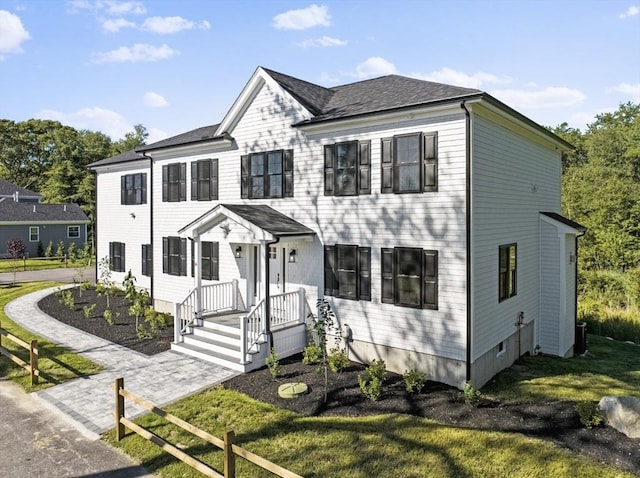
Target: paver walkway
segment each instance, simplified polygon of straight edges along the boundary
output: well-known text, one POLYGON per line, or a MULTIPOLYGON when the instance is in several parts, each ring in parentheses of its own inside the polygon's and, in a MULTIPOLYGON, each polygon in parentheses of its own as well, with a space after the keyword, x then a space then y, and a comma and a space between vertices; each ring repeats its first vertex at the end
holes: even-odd
MULTIPOLYGON (((36 305, 42 298, 54 292, 58 288, 51 288, 25 295, 9 303, 5 308, 5 313, 18 324, 103 366, 106 370, 94 375, 80 378, 31 394, 69 417, 93 434, 100 434, 115 426, 113 415, 115 407, 113 385, 116 378, 123 377, 126 389, 159 406, 163 406, 226 380, 237 373, 229 369, 170 351, 148 356, 107 341, 61 323, 41 311, 36 305)), ((126 401, 125 415, 130 418, 143 414, 145 410, 126 401)))

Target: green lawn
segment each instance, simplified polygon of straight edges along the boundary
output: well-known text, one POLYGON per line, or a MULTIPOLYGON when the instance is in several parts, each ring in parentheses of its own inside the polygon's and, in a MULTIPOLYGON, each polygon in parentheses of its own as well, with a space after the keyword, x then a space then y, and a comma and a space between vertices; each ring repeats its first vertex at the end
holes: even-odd
POLYGON ((24 260, 0 259, 0 273, 10 273, 16 271, 28 271, 49 269, 62 268, 75 268, 87 266, 87 261, 85 260, 66 261, 62 259, 36 258, 29 258, 24 260))
MULTIPOLYGON (((16 324, 7 317, 4 311, 6 304, 20 296, 46 288, 52 287, 59 284, 52 282, 19 283, 16 287, 0 286, 0 325, 5 330, 27 342, 37 338, 39 346, 39 354, 40 384, 31 387, 29 372, 18 366, 5 356, 0 356, 0 376, 7 377, 24 388, 28 392, 39 390, 79 377, 99 372, 102 368, 98 365, 64 348, 50 342, 24 329, 16 324)), ((28 362, 29 358, 29 352, 23 348, 4 337, 2 337, 2 345, 16 355, 28 362)))

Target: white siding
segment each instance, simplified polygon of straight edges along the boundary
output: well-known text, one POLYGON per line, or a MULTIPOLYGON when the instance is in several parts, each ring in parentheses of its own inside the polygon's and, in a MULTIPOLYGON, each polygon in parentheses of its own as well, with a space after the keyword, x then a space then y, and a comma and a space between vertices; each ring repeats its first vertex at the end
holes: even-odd
MULTIPOLYGON (((97 200, 97 220, 96 257, 98 261, 109 256, 109 242, 121 242, 125 244, 125 271, 131 270, 136 279, 136 286, 144 288, 150 288, 150 278, 142 275, 142 244, 150 244, 150 182, 149 167, 133 162, 111 167, 97 168, 97 190, 99 194, 97 200), (137 205, 121 205, 121 176, 136 173, 147 173, 147 204, 137 205)), ((121 283, 126 273, 112 272, 111 280, 121 283)), ((100 276, 100 270, 98 270, 98 280, 100 276)))
POLYGON ((518 313, 523 311, 525 323, 539 319, 540 275, 540 248, 539 211, 560 211, 560 154, 475 113, 472 122, 472 272, 474 288, 472 292, 473 330, 472 358, 479 357, 515 332, 518 313), (517 243, 517 295, 502 302, 498 301, 498 249, 500 244, 517 243))
POLYGON ((576 284, 575 267, 575 263, 570 259, 575 256, 575 236, 571 234, 565 234, 563 238, 565 245, 565 253, 562 259, 565 264, 566 270, 564 306, 562 318, 563 335, 564 339, 560 353, 563 357, 575 343, 575 322, 576 312, 575 308, 576 292, 575 288, 576 284))
POLYGON ((559 342, 560 322, 560 291, 561 287, 560 266, 560 241, 557 228, 541 220, 540 232, 542 252, 541 259, 540 288, 540 317, 538 331, 538 344, 542 353, 558 355, 560 346, 559 342))

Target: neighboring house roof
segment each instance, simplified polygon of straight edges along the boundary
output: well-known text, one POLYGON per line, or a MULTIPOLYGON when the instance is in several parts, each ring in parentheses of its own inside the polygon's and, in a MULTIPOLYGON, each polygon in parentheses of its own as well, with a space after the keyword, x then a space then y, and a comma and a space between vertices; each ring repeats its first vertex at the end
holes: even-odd
POLYGON ((89 223, 88 217, 77 204, 32 204, 26 203, 4 202, 0 204, 0 224, 5 225, 9 223, 26 223, 35 225, 45 223, 89 223))
POLYGON ((586 231, 587 229, 586 227, 561 215, 557 213, 551 212, 541 212, 541 214, 558 222, 562 224, 578 231, 586 231))
POLYGON ((114 164, 117 164, 145 159, 144 156, 138 153, 134 149, 115 156, 97 161, 92 163, 87 166, 87 168, 91 169, 95 167, 106 166, 114 164))
POLYGON ((3 179, 0 179, 0 198, 15 198, 15 194, 18 193, 18 198, 22 197, 31 199, 35 199, 39 200, 43 197, 38 193, 25 188, 23 188, 3 179))

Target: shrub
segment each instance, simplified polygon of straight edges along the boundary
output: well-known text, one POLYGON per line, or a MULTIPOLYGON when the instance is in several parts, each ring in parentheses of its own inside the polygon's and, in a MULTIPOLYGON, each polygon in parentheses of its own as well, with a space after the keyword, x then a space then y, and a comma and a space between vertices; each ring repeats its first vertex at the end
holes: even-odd
POLYGON ((472 407, 477 407, 480 402, 482 394, 478 389, 476 389, 471 381, 467 381, 464 386, 463 390, 464 400, 465 404, 472 407))
POLYGON ((350 365, 350 361, 345 350, 338 348, 334 348, 329 352, 328 359, 329 368, 335 373, 340 373, 350 365))
POLYGON ((114 319, 113 312, 110 310, 108 309, 104 311, 103 316, 106 321, 109 325, 113 325, 114 321, 114 319))
POLYGON ((71 310, 73 310, 75 306, 75 303, 72 291, 67 289, 68 290, 59 290, 56 294, 59 298, 59 302, 71 310))
POLYGON ((44 255, 44 247, 42 241, 39 240, 37 246, 37 256, 39 257, 43 257, 44 255))
POLYGON ((307 365, 311 365, 320 364, 322 357, 322 350, 320 346, 316 343, 312 341, 304 348, 303 353, 303 363, 307 365))
POLYGON ((375 402, 380 397, 382 389, 382 385, 387 375, 385 360, 379 359, 371 362, 366 369, 364 375, 360 374, 358 376, 359 387, 366 397, 375 402))
POLYGON ((159 330, 165 328, 171 324, 173 320, 172 315, 167 313, 162 313, 157 311, 151 307, 148 307, 144 312, 144 319, 151 333, 155 336, 159 330))
POLYGON ((576 403, 575 408, 580 418, 581 423, 588 429, 599 426, 604 423, 604 415, 598 403, 593 402, 586 400, 581 400, 576 403))
POLYGON ((67 257, 69 261, 74 262, 76 261, 77 257, 77 252, 76 245, 74 242, 70 242, 67 248, 67 257))
POLYGON ((87 319, 91 318, 96 307, 96 306, 95 302, 94 304, 84 306, 83 308, 83 312, 85 316, 87 319))
POLYGON ((50 240, 45 250, 45 257, 49 258, 53 256, 54 243, 51 241, 50 240))
POLYGON ((57 244, 56 255, 58 257, 63 257, 65 254, 65 250, 64 243, 63 241, 59 241, 58 246, 57 244))
POLYGON ((270 352, 268 356, 266 357, 265 362, 273 379, 277 378, 279 374, 280 370, 280 366, 275 347, 272 347, 270 352))
POLYGON ((403 375, 406 391, 410 393, 419 393, 423 389, 426 382, 426 374, 415 369, 410 370, 406 371, 403 375))

